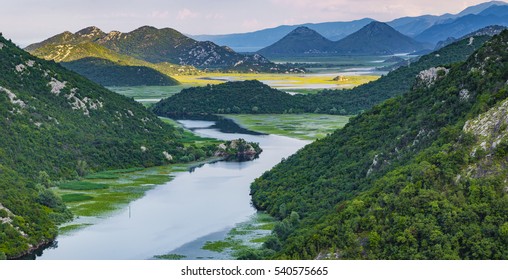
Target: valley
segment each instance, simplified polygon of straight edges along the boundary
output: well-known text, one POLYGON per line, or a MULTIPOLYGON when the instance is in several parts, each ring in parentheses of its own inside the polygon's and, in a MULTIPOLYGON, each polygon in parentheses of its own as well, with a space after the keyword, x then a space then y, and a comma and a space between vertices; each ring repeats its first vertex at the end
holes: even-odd
MULTIPOLYGON (((294 94, 314 94, 326 89, 349 89, 373 81, 386 74, 386 71, 377 70, 377 68, 393 65, 393 62, 385 62, 393 56, 349 56, 345 57, 306 57, 293 57, 276 60, 276 63, 283 63, 296 64, 301 68, 305 68, 308 73, 292 74, 262 73, 240 73, 204 72, 188 75, 177 74, 172 77, 180 84, 172 86, 108 86, 110 90, 131 98, 148 106, 173 95, 187 88, 218 84, 230 81, 258 80, 274 88, 294 94)), ((403 59, 408 59, 412 56, 402 55, 403 59)))
POLYGON ((106 24, 101 28, 94 25, 102 22, 74 15, 77 23, 30 30, 40 34, 23 47, 0 34, 0 259, 62 260, 493 260, 508 259, 508 42, 508 2, 494 1, 472 5, 452 4, 458 9, 442 14, 398 17, 382 22, 364 13, 357 20, 308 23, 285 21, 285 25, 261 29, 261 22, 235 22, 235 27, 248 32, 218 35, 194 35, 183 27, 197 20, 201 30, 211 30, 201 22, 211 23, 223 15, 181 10, 176 14, 153 12, 150 21, 130 13, 131 23, 114 26, 106 24))
MULTIPOLYGON (((223 235, 215 233, 227 232, 237 224, 249 222, 257 211, 250 205, 249 183, 283 158, 289 156, 308 142, 279 136, 224 133, 217 129, 209 127, 215 122, 180 120, 181 124, 201 136, 227 140, 241 138, 260 143, 264 150, 260 158, 249 162, 220 162, 204 163, 192 166, 175 165, 135 171, 113 171, 92 175, 84 181, 93 184, 107 184, 110 190, 80 190, 81 197, 85 196, 94 197, 90 205, 84 200, 80 202, 70 202, 70 209, 80 216, 77 220, 63 228, 66 232, 59 236, 54 245, 33 256, 39 259, 143 259, 152 258, 158 255, 181 254, 179 247, 186 248, 184 253, 189 254, 189 243, 198 242, 192 246, 194 253, 210 241, 218 242, 223 235), (214 234, 215 239, 203 240, 201 237, 214 234), (122 194, 129 195, 129 201, 122 201, 122 194)), ((252 237, 253 241, 267 235, 271 231, 255 231, 252 237)), ((69 190, 61 190, 57 192, 70 200, 69 190)), ((205 251, 196 257, 206 258, 205 251)), ((80 182, 69 186, 78 186, 84 184, 80 182)), ((231 258, 226 255, 218 258, 231 258)))

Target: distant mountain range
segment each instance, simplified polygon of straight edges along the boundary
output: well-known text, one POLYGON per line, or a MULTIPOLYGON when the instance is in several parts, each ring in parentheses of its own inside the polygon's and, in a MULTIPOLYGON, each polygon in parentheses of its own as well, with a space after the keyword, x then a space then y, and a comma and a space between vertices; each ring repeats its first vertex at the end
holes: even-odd
POLYGON ((508 26, 508 6, 502 6, 494 5, 477 14, 471 14, 460 17, 452 21, 439 24, 432 26, 415 37, 416 40, 428 42, 435 44, 450 37, 459 38, 469 33, 487 26, 496 25, 508 26))
POLYGON ((351 115, 356 115, 390 98, 402 95, 412 88, 416 76, 421 72, 430 68, 462 62, 492 37, 487 34, 463 39, 417 59, 413 61, 404 61, 405 65, 372 82, 361 85, 351 89, 325 90, 319 93, 305 95, 299 94, 293 95, 273 89, 260 83, 245 82, 227 83, 218 86, 189 88, 180 93, 163 100, 153 107, 155 113, 162 116, 177 116, 189 114, 194 115, 224 113, 238 113, 242 114, 261 113, 277 114, 294 113, 317 113, 351 115))
POLYGON ((316 24, 310 23, 299 25, 285 25, 257 31, 245 33, 222 35, 189 35, 194 39, 202 41, 211 41, 217 44, 229 46, 236 51, 243 52, 254 52, 259 50, 276 42, 289 33, 298 27, 306 27, 318 32, 328 39, 331 40, 339 40, 357 31, 374 20, 370 18, 361 19, 349 22, 338 22, 318 23, 316 24))
POLYGON ((440 49, 446 46, 461 40, 467 38, 482 36, 487 36, 492 37, 501 33, 503 30, 508 29, 508 27, 504 26, 495 25, 491 26, 488 26, 468 34, 462 37, 457 39, 450 36, 447 40, 438 42, 435 49, 440 49))
MULTIPOLYGON (((492 10, 495 10, 502 6, 506 6, 507 3, 500 1, 492 1, 469 7, 457 14, 446 14, 438 16, 434 15, 425 15, 414 17, 402 17, 386 23, 404 35, 417 39, 415 40, 435 44, 439 41, 445 40, 449 37, 454 37, 458 38, 476 30, 489 25, 506 25, 506 16, 497 14, 498 18, 483 22, 480 21, 473 25, 466 25, 461 28, 456 26, 461 26, 461 18, 470 15, 477 15, 492 7, 493 7, 489 13, 496 15, 492 10), (461 30, 449 34, 431 30, 426 32, 422 37, 417 37, 428 29, 435 26, 442 26, 438 30, 449 28, 457 28, 461 30), (456 25, 449 25, 456 21, 456 25), (431 35, 435 32, 440 34, 431 35)), ((226 45, 237 51, 244 52, 254 52, 273 44, 298 27, 304 26, 316 31, 326 38, 332 41, 337 41, 359 30, 366 25, 375 20, 370 18, 363 19, 347 22, 310 23, 295 25, 285 25, 253 32, 221 35, 196 35, 191 37, 197 40, 208 40, 220 45, 226 45)))
POLYGON ((391 27, 388 24, 374 21, 368 24, 356 32, 338 41, 334 42, 324 37, 317 32, 306 27, 299 27, 274 44, 265 48, 261 49, 258 53, 268 57, 299 56, 304 55, 386 55, 401 53, 410 53, 430 47, 425 44, 418 42, 409 37, 402 34, 391 27))
POLYGON ((171 28, 158 29, 153 27, 145 26, 128 33, 123 33, 116 31, 106 33, 96 27, 91 26, 74 33, 66 31, 41 42, 30 45, 24 49, 35 55, 45 59, 68 63, 78 61, 82 63, 73 63, 72 70, 77 72, 105 85, 110 82, 137 80, 143 84, 151 84, 157 81, 163 81, 161 85, 167 84, 169 80, 153 76, 162 73, 168 77, 172 75, 199 72, 196 68, 243 72, 281 72, 292 71, 281 65, 276 65, 260 55, 245 55, 237 53, 227 47, 221 47, 211 42, 199 42, 186 36, 171 28), (159 72, 159 73, 142 68, 146 79, 140 79, 132 76, 132 69, 119 69, 128 66, 147 67, 159 72), (115 72, 103 71, 105 63, 90 63, 89 57, 108 61, 108 67, 115 66, 115 72), (101 81, 89 75, 95 71, 105 73, 101 81))

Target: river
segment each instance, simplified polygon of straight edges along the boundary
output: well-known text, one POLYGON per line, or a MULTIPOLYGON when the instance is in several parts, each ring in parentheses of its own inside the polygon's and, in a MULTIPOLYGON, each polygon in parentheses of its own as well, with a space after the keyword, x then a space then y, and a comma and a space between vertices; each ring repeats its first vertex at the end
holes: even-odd
POLYGON ((242 138, 252 142, 258 142, 263 150, 259 158, 248 162, 228 162, 222 161, 203 165, 188 172, 176 173, 174 179, 147 192, 144 197, 130 203, 126 207, 99 221, 98 223, 57 238, 55 246, 45 249, 37 259, 75 260, 99 260, 150 259, 155 255, 164 254, 203 238, 233 228, 236 224, 247 221, 256 211, 252 205, 249 193, 251 182, 278 163, 285 157, 290 156, 309 142, 275 135, 256 135, 222 132, 218 129, 211 127, 216 123, 211 121, 181 120, 181 124, 202 136, 226 140, 242 138))

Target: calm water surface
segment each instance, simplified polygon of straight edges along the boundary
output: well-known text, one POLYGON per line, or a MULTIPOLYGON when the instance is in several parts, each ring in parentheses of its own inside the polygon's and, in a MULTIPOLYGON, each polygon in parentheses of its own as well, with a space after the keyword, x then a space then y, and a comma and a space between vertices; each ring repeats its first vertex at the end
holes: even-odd
POLYGON ((132 202, 123 209, 91 226, 57 238, 57 247, 45 249, 39 259, 149 259, 156 255, 163 254, 211 234, 232 228, 236 224, 247 220, 257 211, 252 207, 249 192, 251 182, 285 158, 294 153, 308 142, 280 136, 225 133, 211 127, 215 122, 186 120, 178 121, 199 135, 226 140, 241 138, 255 142, 259 142, 263 152, 258 159, 248 162, 220 162, 204 165, 189 172, 176 173, 176 177, 171 181, 148 191, 144 197, 132 202))

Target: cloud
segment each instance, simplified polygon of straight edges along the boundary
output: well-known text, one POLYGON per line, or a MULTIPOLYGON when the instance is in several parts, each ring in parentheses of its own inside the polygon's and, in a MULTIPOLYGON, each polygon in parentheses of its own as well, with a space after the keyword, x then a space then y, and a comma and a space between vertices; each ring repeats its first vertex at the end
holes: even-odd
POLYGON ((177 19, 180 20, 184 20, 191 19, 195 18, 199 16, 199 14, 190 10, 191 9, 184 8, 184 9, 179 11, 177 15, 177 19))
POLYGON ((151 18, 164 19, 169 17, 169 11, 165 10, 167 11, 153 11, 151 14, 151 18))
POLYGON ((261 27, 261 25, 257 19, 251 19, 247 20, 244 20, 242 24, 242 28, 243 27, 247 29, 256 29, 261 27))
POLYGON ((218 20, 223 19, 226 17, 222 14, 218 13, 210 13, 205 16, 205 19, 210 20, 218 20))

